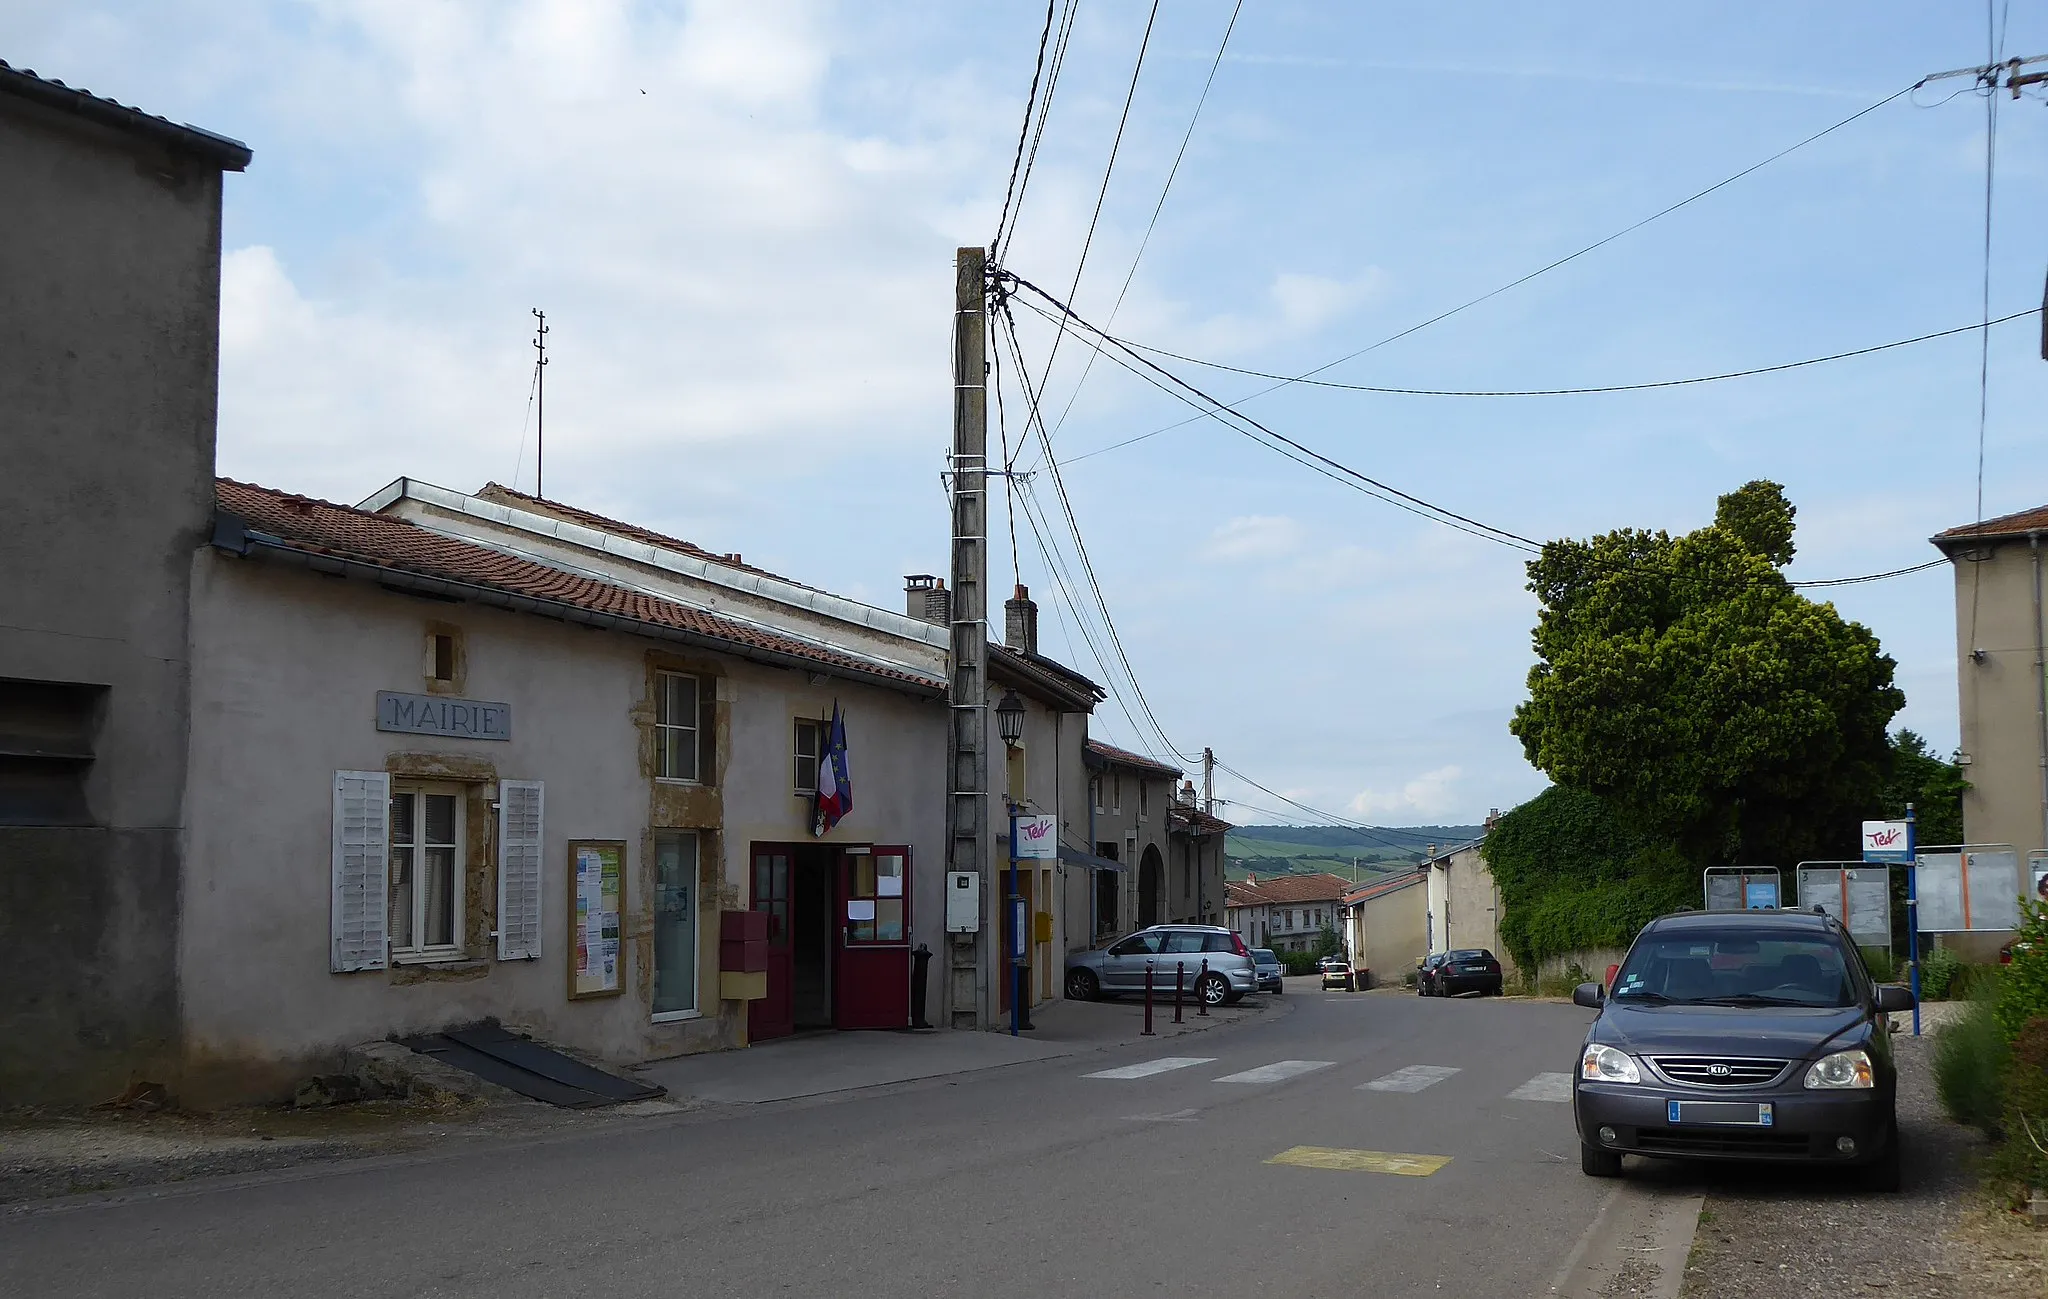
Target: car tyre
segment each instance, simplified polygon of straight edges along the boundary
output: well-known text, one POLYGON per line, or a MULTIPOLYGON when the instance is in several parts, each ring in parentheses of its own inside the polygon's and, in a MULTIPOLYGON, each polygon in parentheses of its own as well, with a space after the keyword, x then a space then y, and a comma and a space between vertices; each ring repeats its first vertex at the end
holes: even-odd
POLYGON ((1212 1008, 1227 1004, 1231 991, 1227 979, 1219 973, 1211 972, 1201 978, 1197 986, 1197 993, 1204 1004, 1212 1008))
POLYGON ((1859 1181, 1863 1189, 1877 1193, 1897 1193, 1902 1187, 1902 1151, 1898 1125, 1895 1118, 1890 1127, 1884 1152, 1875 1160, 1859 1169, 1859 1181))
POLYGON ((1084 969, 1076 969, 1068 972, 1066 980, 1066 992, 1068 999, 1083 1001, 1094 1001, 1100 998, 1100 987, 1099 980, 1091 971, 1084 969))
POLYGON ((1581 1141, 1581 1166, 1583 1175, 1599 1178, 1615 1178, 1623 1175, 1622 1156, 1618 1153, 1581 1141))

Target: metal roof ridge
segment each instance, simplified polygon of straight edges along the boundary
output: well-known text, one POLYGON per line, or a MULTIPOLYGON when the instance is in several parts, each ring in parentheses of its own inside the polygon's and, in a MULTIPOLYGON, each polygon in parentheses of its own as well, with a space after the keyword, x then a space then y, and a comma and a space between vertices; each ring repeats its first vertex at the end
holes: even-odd
POLYGON ((679 598, 671 592, 625 580, 615 575, 567 563, 557 558, 523 551, 507 544, 496 544, 474 537, 432 527, 429 523, 405 521, 441 537, 654 598, 676 606, 802 645, 911 675, 942 685, 946 678, 916 664, 891 659, 812 635, 807 635, 721 608, 714 608, 679 598))
MULTIPOLYGON (((948 629, 845 597, 623 537, 599 529, 489 501, 408 477, 400 477, 361 502, 357 508, 375 514, 402 499, 412 499, 446 510, 672 572, 941 649, 951 649, 948 629)), ((471 541, 477 539, 433 528, 437 532, 471 541)), ((728 610, 705 610, 729 618, 728 610)))

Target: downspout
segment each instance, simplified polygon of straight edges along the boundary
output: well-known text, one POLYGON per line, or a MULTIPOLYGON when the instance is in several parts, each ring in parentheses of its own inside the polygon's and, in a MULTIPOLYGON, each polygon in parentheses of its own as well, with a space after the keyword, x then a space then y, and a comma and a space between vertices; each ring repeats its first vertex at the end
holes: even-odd
POLYGON ((2040 735, 2040 759, 2042 786, 2043 847, 2048 847, 2048 645, 2044 645, 2043 600, 2043 567, 2040 543, 2041 533, 2037 530, 2028 533, 2033 573, 2033 614, 2035 649, 2034 663, 2037 691, 2037 717, 2040 735))

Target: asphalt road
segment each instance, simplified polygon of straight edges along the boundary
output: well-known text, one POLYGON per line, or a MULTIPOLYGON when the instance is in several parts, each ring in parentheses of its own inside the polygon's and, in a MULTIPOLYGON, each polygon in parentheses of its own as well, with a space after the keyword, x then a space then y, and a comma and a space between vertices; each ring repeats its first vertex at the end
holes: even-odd
POLYGON ((1312 993, 1285 997, 1286 1012, 1192 1037, 809 1101, 725 1108, 555 1141, 321 1170, 0 1218, 0 1294, 559 1296, 982 1295, 1516 1296, 1545 1294, 1614 1189, 1580 1174, 1563 1082, 1590 1013, 1566 1005, 1312 993))

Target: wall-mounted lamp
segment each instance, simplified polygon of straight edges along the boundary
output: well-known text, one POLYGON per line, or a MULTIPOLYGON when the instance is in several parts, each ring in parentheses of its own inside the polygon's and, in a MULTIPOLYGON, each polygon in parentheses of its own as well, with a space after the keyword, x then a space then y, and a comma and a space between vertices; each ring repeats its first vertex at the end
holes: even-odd
POLYGON ((1013 690, 1008 690, 995 709, 1000 735, 1007 747, 1014 748, 1022 738, 1025 706, 1013 690))

